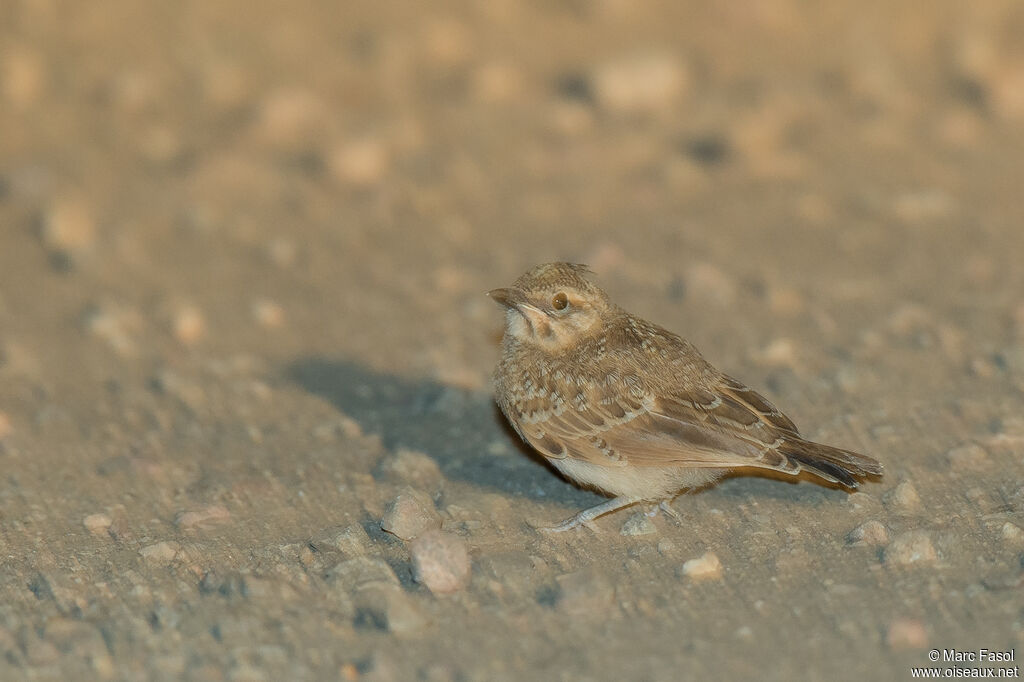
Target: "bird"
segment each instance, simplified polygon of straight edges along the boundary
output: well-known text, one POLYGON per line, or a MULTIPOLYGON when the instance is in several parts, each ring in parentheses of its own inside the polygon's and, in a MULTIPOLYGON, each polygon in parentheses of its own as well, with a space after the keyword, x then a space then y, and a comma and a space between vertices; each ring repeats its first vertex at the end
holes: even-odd
POLYGON ((758 392, 712 366, 690 342, 617 306, 592 279, 593 273, 582 264, 555 262, 534 266, 508 287, 494 289, 487 294, 506 309, 500 358, 494 376, 495 400, 515 432, 567 479, 612 498, 545 530, 560 532, 583 526, 592 527, 596 518, 638 503, 655 504, 675 515, 668 503, 683 491, 706 487, 732 469, 766 469, 796 477, 803 470, 828 483, 851 490, 858 488, 858 479, 883 476, 883 465, 869 456, 804 439, 794 422, 758 392))

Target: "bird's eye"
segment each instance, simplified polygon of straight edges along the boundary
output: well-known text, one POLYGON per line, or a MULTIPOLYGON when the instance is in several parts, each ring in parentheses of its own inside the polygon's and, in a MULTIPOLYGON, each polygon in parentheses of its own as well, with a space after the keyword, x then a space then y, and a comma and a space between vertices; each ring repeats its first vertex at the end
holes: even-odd
POLYGON ((557 293, 552 299, 551 304, 554 309, 559 311, 564 310, 568 307, 569 303, 568 299, 565 293, 557 293))

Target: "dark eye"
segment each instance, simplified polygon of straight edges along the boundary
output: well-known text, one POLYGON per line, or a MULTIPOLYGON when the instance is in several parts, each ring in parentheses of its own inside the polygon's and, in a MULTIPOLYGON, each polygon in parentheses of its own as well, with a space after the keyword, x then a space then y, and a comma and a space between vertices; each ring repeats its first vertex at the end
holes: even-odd
POLYGON ((557 293, 552 299, 551 303, 553 308, 560 311, 565 309, 568 307, 569 303, 568 299, 565 293, 557 293))

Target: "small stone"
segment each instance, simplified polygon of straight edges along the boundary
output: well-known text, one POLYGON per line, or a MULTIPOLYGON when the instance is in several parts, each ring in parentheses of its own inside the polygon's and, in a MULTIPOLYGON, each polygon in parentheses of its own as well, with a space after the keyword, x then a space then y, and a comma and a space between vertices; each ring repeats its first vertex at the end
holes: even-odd
POLYGON ((556 578, 559 589, 556 607, 572 616, 590 616, 599 618, 604 617, 615 602, 615 593, 613 585, 606 576, 589 568, 561 575, 556 578))
MULTIPOLYGON (((0 441, 10 436, 13 431, 13 426, 9 417, 6 413, 0 411, 0 441)), ((0 361, 0 365, 3 365, 2 361, 0 361)))
POLYGON ((324 109, 323 104, 315 94, 309 91, 295 88, 287 88, 270 93, 260 104, 258 114, 258 132, 267 141, 277 145, 290 146, 305 138, 318 128, 324 109))
POLYGON ((61 197, 51 206, 44 217, 42 227, 42 239, 46 247, 61 253, 73 254, 90 249, 95 244, 96 230, 91 207, 83 197, 61 197))
POLYGON ((889 543, 889 538, 887 530, 883 524, 876 520, 869 520, 854 528, 847 536, 848 543, 858 545, 866 545, 874 547, 883 547, 889 543))
POLYGON ((928 636, 924 625, 920 620, 908 618, 897 618, 890 624, 887 635, 887 643, 890 649, 897 650, 904 650, 923 649, 928 645, 928 636))
POLYGON ((406 541, 412 540, 428 530, 440 528, 441 524, 441 518, 429 496, 423 493, 407 487, 391 502, 380 524, 382 529, 406 541))
POLYGON ((919 530, 905 532, 897 536, 885 550, 885 563, 900 565, 908 565, 918 563, 926 563, 935 561, 938 557, 928 532, 919 530))
POLYGON ((200 340, 205 333, 205 321, 201 311, 197 307, 190 305, 185 305, 176 310, 172 315, 171 325, 172 333, 177 341, 186 346, 191 346, 200 340))
POLYGON ((45 87, 46 72, 39 54, 24 47, 14 47, 6 49, 0 60, 0 90, 7 101, 19 108, 26 108, 36 103, 45 87))
POLYGON ((882 506, 878 499, 868 493, 860 491, 856 491, 847 495, 844 502, 848 504, 852 512, 862 512, 875 513, 882 510, 882 506))
POLYGON ((714 553, 708 552, 698 558, 689 560, 684 563, 681 570, 683 575, 695 580, 717 580, 722 578, 722 566, 717 556, 714 553))
POLYGON ((284 310, 279 304, 269 300, 263 299, 255 301, 252 305, 252 315, 254 320, 261 326, 270 329, 283 327, 285 317, 284 310))
POLYGON ((790 338, 777 338, 772 341, 756 355, 756 359, 760 364, 771 367, 784 367, 795 368, 799 365, 796 345, 790 338))
POLYGON ((481 101, 492 103, 504 102, 512 99, 523 90, 524 80, 522 72, 512 63, 500 62, 488 62, 477 67, 473 73, 472 80, 472 90, 475 98, 481 101))
POLYGON ((365 556, 368 552, 371 542, 369 537, 361 525, 353 524, 345 527, 335 526, 322 530, 309 542, 318 552, 337 551, 348 557, 356 557, 365 556))
POLYGON ((420 490, 431 491, 438 490, 444 478, 436 461, 424 453, 403 448, 401 448, 394 453, 382 459, 377 467, 376 474, 390 482, 404 483, 420 490))
POLYGON ((347 589, 357 589, 374 584, 382 584, 399 585, 398 579, 391 567, 381 559, 366 557, 358 557, 341 562, 327 572, 328 578, 339 583, 347 589))
POLYGON ((1024 531, 1018 526, 1010 522, 1005 522, 1001 528, 1000 533, 1002 540, 1007 544, 1019 547, 1024 546, 1024 531))
POLYGON ((641 52, 616 59, 599 67, 593 75, 592 82, 594 94, 598 103, 607 110, 621 114, 668 112, 685 95, 689 85, 689 74, 682 61, 672 54, 664 52, 641 52))
POLYGON ((428 62, 439 67, 450 68, 469 59, 472 54, 472 41, 474 34, 471 28, 461 21, 451 18, 438 18, 430 21, 423 30, 423 53, 428 62))
POLYGON ((342 184, 366 187, 380 183, 388 172, 390 164, 390 154, 381 140, 373 137, 368 137, 350 142, 334 150, 327 159, 327 166, 335 180, 342 184))
POLYGON ((108 532, 113 523, 112 517, 104 513, 96 513, 86 516, 83 520, 83 524, 93 535, 104 537, 108 536, 108 532))
POLYGON ((989 460, 987 451, 981 446, 977 444, 965 444, 952 449, 947 454, 951 466, 957 469, 976 469, 984 466, 989 460))
POLYGON ((428 624, 428 620, 416 605, 412 598, 399 587, 391 585, 376 585, 359 590, 354 601, 356 608, 356 626, 374 628, 400 635, 408 635, 421 630, 428 624))
POLYGON ((626 536, 641 536, 653 534, 657 532, 656 527, 646 513, 642 512, 637 512, 628 519, 623 525, 620 531, 621 535, 626 536))
POLYGON ((141 317, 132 309, 116 304, 105 303, 94 307, 87 311, 85 317, 85 327, 91 334, 107 343, 116 353, 122 356, 133 356, 137 351, 135 338, 142 324, 141 317))
POLYGON ((164 564, 169 563, 175 559, 179 554, 180 550, 178 543, 171 541, 164 541, 147 546, 139 551, 140 555, 149 562, 156 564, 164 564))
POLYGON ((883 498, 886 504, 900 511, 909 512, 917 511, 921 505, 920 499, 915 487, 908 481, 904 481, 899 484, 892 490, 887 493, 883 498))
POLYGON ((220 505, 211 505, 195 511, 180 512, 175 519, 175 525, 182 530, 188 530, 201 529, 227 522, 231 517, 230 512, 224 507, 220 505))
POLYGON ((459 537, 439 530, 431 530, 417 537, 410 546, 415 581, 425 584, 434 594, 452 593, 461 589, 469 578, 471 565, 466 545, 459 537))
POLYGON ((174 398, 190 409, 197 411, 203 409, 207 402, 206 392, 202 383, 190 377, 169 369, 162 369, 153 379, 151 383, 153 390, 162 395, 166 395, 174 398))
POLYGON ((267 254, 270 261, 279 268, 286 269, 294 266, 298 258, 298 248, 293 240, 283 236, 274 238, 267 246, 267 254))

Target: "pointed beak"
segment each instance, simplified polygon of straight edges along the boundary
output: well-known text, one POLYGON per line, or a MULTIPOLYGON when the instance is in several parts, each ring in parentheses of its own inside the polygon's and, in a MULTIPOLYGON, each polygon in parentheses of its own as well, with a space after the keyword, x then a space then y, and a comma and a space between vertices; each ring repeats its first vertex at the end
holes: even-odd
POLYGON ((498 303, 509 308, 514 308, 525 302, 525 297, 519 289, 509 288, 498 288, 488 292, 488 296, 498 303))

